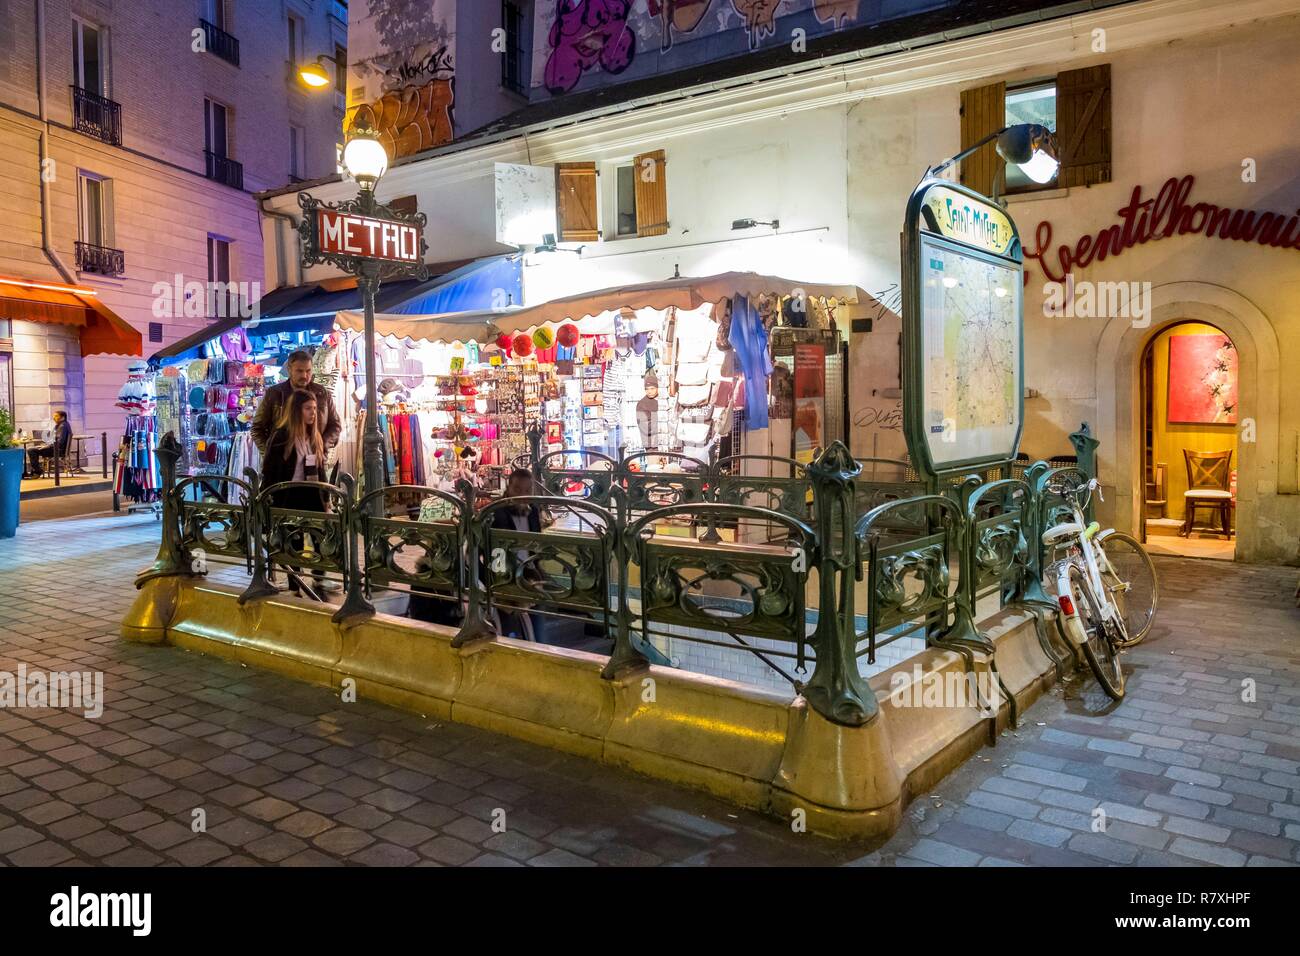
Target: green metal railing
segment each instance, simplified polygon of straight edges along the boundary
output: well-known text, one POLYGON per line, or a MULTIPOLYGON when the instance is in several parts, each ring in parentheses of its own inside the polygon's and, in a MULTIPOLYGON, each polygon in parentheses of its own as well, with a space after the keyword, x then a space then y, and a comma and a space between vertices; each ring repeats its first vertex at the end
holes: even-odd
POLYGON ((708 462, 653 451, 622 458, 566 451, 534 456, 537 495, 477 505, 475 490, 464 484, 454 493, 418 486, 393 486, 358 497, 352 478, 342 475, 338 485, 294 481, 263 488, 257 476, 176 479, 180 448, 169 433, 158 448, 164 484, 162 538, 157 559, 136 584, 161 575, 204 576, 210 562, 242 566, 250 576, 239 602, 255 602, 280 592, 270 580, 271 568, 339 580, 346 593, 333 618, 344 627, 371 618, 379 591, 432 596, 464 611, 453 643, 459 646, 498 635, 498 612, 542 613, 575 619, 603 630, 611 643, 604 677, 668 660, 653 641, 657 636, 720 645, 751 652, 792 684, 823 717, 845 725, 864 724, 877 712, 859 661, 873 664, 879 648, 909 635, 961 652, 971 667, 982 653, 996 674, 993 642, 977 628, 977 604, 986 599, 1038 609, 1052 603, 1042 589, 1042 532, 1065 506, 1050 490, 1066 471, 1091 476, 1095 444, 1085 430, 1074 436, 1081 462, 1058 468, 1041 461, 1005 475, 960 477, 931 487, 900 472, 881 482, 862 478, 881 463, 855 459, 837 442, 808 464, 762 456, 736 456, 708 462), (507 517, 513 505, 535 506, 562 520, 544 531, 520 530, 507 517), (321 496, 320 510, 282 506, 307 491, 321 496), (419 502, 431 500, 440 507, 438 520, 419 520, 419 502), (780 659, 791 659, 799 676, 813 665, 807 681, 782 669, 780 659), (666 461, 688 471, 655 472, 645 466, 666 461), (786 474, 763 478, 744 473, 759 468, 786 474), (572 461, 571 455, 583 455, 584 468, 555 467, 572 461))

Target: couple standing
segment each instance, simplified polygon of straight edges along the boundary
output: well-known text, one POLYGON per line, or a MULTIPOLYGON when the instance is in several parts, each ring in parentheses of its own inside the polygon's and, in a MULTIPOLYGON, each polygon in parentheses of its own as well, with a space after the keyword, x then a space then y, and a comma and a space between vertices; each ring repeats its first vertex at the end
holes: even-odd
MULTIPOLYGON (((314 382, 311 355, 300 349, 291 354, 286 362, 287 380, 267 390, 258 408, 251 429, 252 438, 262 456, 261 475, 262 488, 289 481, 327 482, 326 457, 338 440, 341 430, 340 418, 326 389, 314 382)), ((320 489, 305 487, 281 489, 273 497, 274 507, 305 511, 328 511, 330 503, 327 493, 320 489)), ((319 589, 324 586, 323 575, 313 574, 319 589)), ((298 590, 291 575, 290 590, 298 590)))

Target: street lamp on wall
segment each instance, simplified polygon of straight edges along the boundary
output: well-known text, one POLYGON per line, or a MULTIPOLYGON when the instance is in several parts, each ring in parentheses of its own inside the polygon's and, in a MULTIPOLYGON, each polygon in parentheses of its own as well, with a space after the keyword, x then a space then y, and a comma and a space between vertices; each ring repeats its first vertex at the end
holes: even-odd
POLYGON ((1019 166, 1026 175, 1036 183, 1046 183, 1056 176, 1060 163, 1055 133, 1040 124, 1017 124, 1008 126, 987 135, 971 146, 940 164, 929 169, 926 177, 936 177, 946 169, 971 155, 990 142, 996 140, 995 150, 1005 162, 1019 166))
POLYGON ((331 79, 323 64, 327 57, 321 53, 314 62, 299 65, 297 75, 300 83, 312 89, 321 89, 331 84, 331 79))

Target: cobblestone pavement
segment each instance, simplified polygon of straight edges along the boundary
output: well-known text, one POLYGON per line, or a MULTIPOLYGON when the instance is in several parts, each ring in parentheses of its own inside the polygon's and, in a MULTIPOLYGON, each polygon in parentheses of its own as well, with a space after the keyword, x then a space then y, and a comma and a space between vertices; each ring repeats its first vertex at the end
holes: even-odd
POLYGON ((1004 736, 910 806, 903 829, 875 852, 794 832, 780 822, 693 793, 472 728, 428 720, 368 703, 343 704, 327 690, 172 648, 133 646, 117 639, 117 625, 134 594, 130 579, 156 552, 158 522, 139 516, 55 520, 22 527, 16 540, 0 542, 0 669, 103 670, 107 708, 98 720, 67 711, 0 710, 0 861, 12 865, 378 864, 417 865, 765 864, 956 865, 1048 864, 1295 865, 1300 847, 1300 614, 1292 600, 1296 571, 1158 558, 1165 597, 1149 641, 1125 657, 1132 674, 1128 699, 1113 709, 1088 678, 1057 688, 1024 713, 1020 730, 1004 736), (489 823, 497 807, 506 810, 507 832, 494 833, 489 823), (191 832, 194 810, 206 813, 206 833, 191 832), (1094 809, 1105 810, 1106 831, 1093 833, 1094 809), (1241 699, 1246 678, 1256 681, 1254 702, 1241 699))

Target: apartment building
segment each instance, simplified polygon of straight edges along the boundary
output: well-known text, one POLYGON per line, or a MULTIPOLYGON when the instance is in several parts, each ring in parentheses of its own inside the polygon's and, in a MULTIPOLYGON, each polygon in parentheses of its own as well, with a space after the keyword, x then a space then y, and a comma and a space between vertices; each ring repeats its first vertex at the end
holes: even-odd
POLYGON ((335 172, 343 119, 348 11, 343 0, 0 0, 0 209, 6 228, 0 232, 0 398, 24 429, 42 428, 55 409, 66 409, 77 433, 121 432, 122 412, 113 405, 130 362, 200 328, 232 302, 207 294, 210 283, 234 283, 240 300, 257 298, 265 281, 257 192, 335 172), (320 65, 329 81, 311 89, 297 77, 300 65, 320 65))

